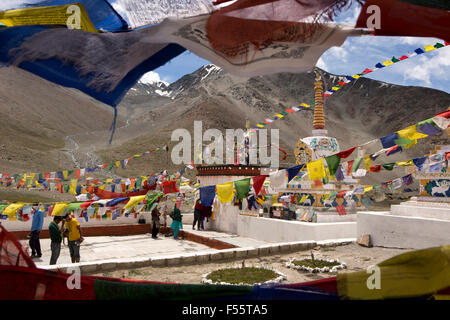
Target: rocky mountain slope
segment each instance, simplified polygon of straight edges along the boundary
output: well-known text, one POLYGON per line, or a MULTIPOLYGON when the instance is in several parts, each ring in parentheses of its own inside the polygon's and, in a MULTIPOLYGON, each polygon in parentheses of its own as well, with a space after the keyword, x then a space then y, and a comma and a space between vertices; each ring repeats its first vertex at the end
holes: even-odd
MULTIPOLYGON (((120 108, 134 109, 132 128, 138 128, 142 134, 124 144, 119 141, 116 147, 97 153, 107 160, 119 154, 124 156, 152 145, 168 143, 170 147, 178 143, 169 141, 172 131, 178 128, 186 128, 192 133, 194 120, 203 120, 203 131, 209 128, 225 129, 244 128, 246 118, 254 124, 291 106, 296 106, 303 102, 309 103, 313 101, 313 73, 297 74, 285 73, 247 79, 230 75, 213 65, 207 65, 169 85, 159 97, 155 98, 139 87, 128 94, 120 108)), ((365 78, 361 78, 347 86, 326 100, 325 107, 326 127, 330 136, 337 137, 341 150, 375 139, 404 128, 444 110, 450 105, 450 94, 429 88, 399 86, 365 78)), ((299 138, 311 135, 313 110, 305 110, 286 117, 271 124, 268 128, 280 129, 280 145, 290 153, 286 165, 295 162, 292 152, 299 138)), ((415 147, 393 156, 379 158, 379 163, 396 161, 424 155, 430 150, 430 145, 448 143, 447 135, 441 134, 421 141, 415 147)), ((148 161, 142 159, 127 170, 121 170, 123 174, 134 174, 153 166, 157 170, 165 166, 170 167, 170 163, 154 157, 148 161)), ((326 89, 339 81, 339 76, 322 71, 326 89)), ((378 174, 376 180, 389 179, 394 173, 378 174)), ((381 144, 376 144, 371 151, 377 151, 381 144)), ((118 139, 122 139, 119 132, 118 139)))
MULTIPOLYGON (((7 172, 48 171, 79 166, 90 166, 112 160, 120 160, 167 143, 172 148, 177 142, 171 142, 171 135, 174 129, 187 128, 192 134, 194 120, 202 120, 204 131, 209 128, 226 129, 243 128, 247 118, 252 125, 289 107, 298 105, 302 102, 310 103, 313 99, 313 73, 297 74, 284 73, 261 77, 243 78, 230 75, 214 65, 207 65, 171 84, 160 81, 140 82, 133 87, 119 106, 119 119, 113 144, 108 146, 109 130, 112 119, 112 108, 103 105, 77 91, 60 87, 15 68, 0 68, 0 128, 1 132, 0 155, 0 171, 7 172)), ((450 94, 427 88, 398 86, 360 77, 325 101, 326 127, 330 135, 338 139, 341 150, 354 146, 399 130, 444 110, 450 105, 450 94)), ((287 166, 295 162, 292 152, 299 138, 311 136, 313 110, 305 110, 279 120, 267 127, 280 130, 280 144, 290 155, 283 165, 287 166)), ((148 156, 133 160, 126 169, 116 169, 104 175, 126 177, 158 172, 164 169, 171 171, 179 170, 182 166, 173 164, 168 153, 158 151, 148 156)), ((432 144, 448 143, 448 138, 443 134, 420 141, 418 145, 400 154, 379 159, 379 163, 396 161, 422 155, 430 150, 432 144)), ((336 83, 339 77, 322 71, 326 89, 336 83)), ((387 175, 378 174, 375 180, 391 179, 394 174, 402 175, 403 171, 387 175)))

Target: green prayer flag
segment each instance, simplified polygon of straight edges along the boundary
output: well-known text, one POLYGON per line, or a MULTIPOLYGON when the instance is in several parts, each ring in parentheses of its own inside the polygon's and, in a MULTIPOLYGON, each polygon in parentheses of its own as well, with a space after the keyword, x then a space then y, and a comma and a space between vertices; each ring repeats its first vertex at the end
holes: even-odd
POLYGON ((236 191, 237 198, 240 199, 247 197, 248 194, 250 189, 250 178, 245 179, 239 180, 234 182, 234 186, 236 191))
POLYGON ((397 138, 399 139, 395 139, 394 142, 396 144, 399 146, 406 146, 414 141, 415 140, 411 140, 403 138, 397 138))
POLYGON ((74 203, 70 203, 68 207, 66 208, 66 212, 70 212, 80 209, 80 207, 83 202, 72 202, 74 203))
POLYGON ((64 192, 66 193, 70 192, 69 191, 70 186, 68 184, 64 184, 63 187, 64 192))
POLYGON ((334 176, 336 172, 340 162, 340 157, 339 157, 336 155, 332 155, 325 158, 325 159, 327 163, 329 171, 331 176, 334 176))
POLYGON ((444 45, 440 43, 437 43, 433 46, 436 48, 440 48, 444 47, 444 45))
POLYGON ((289 114, 289 113, 285 111, 282 111, 279 113, 285 116, 289 114))
POLYGON ((395 63, 400 61, 400 60, 394 57, 393 57, 391 61, 395 63))
POLYGON ((359 157, 355 159, 353 163, 351 171, 352 173, 357 171, 363 158, 361 157, 359 157))
POLYGON ((383 168, 389 171, 393 170, 393 169, 395 165, 395 161, 394 163, 390 163, 382 164, 383 168))
POLYGON ((138 189, 141 187, 142 182, 142 178, 140 177, 139 177, 136 179, 135 188, 138 189))
POLYGON ((148 193, 146 197, 146 210, 149 211, 154 203, 156 201, 165 194, 161 193, 163 192, 156 192, 152 193, 148 193))
POLYGON ((114 168, 114 163, 112 162, 110 163, 109 163, 107 167, 104 169, 111 170, 112 170, 113 166, 114 168))
POLYGON ((437 127, 432 118, 430 118, 425 120, 424 120, 417 123, 417 127, 419 127, 426 123, 428 123, 434 126, 435 127, 437 127))

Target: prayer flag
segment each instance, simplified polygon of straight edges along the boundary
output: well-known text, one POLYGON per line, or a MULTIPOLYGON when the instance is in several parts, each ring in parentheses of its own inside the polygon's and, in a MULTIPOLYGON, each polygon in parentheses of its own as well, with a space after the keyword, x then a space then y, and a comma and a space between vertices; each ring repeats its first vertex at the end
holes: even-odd
POLYGON ((202 205, 207 207, 212 206, 215 195, 216 186, 214 185, 210 186, 208 186, 199 188, 200 192, 200 202, 201 200, 202 205))
POLYGON ((218 197, 219 201, 223 203, 231 202, 232 201, 234 196, 233 187, 233 182, 227 182, 229 183, 220 184, 216 185, 216 190, 218 197))
POLYGON ((255 192, 255 196, 259 196, 258 195, 262 187, 267 176, 263 175, 259 175, 261 176, 256 176, 252 178, 253 182, 253 188, 255 192))
POLYGON ((246 198, 248 195, 250 187, 250 178, 246 178, 248 179, 237 180, 239 181, 234 181, 234 186, 236 190, 236 195, 238 199, 246 198))
POLYGON ((275 172, 269 174, 270 178, 270 185, 272 189, 285 188, 286 186, 286 170, 284 169, 282 170, 278 170, 275 172))
POLYGON ((337 153, 337 156, 341 158, 346 158, 351 155, 353 151, 358 147, 356 146, 352 148, 341 152, 337 153))
POLYGON ((414 164, 416 165, 419 171, 422 169, 424 164, 427 159, 427 157, 420 157, 412 159, 414 164))
POLYGON ((324 178, 325 176, 325 170, 324 165, 323 158, 319 158, 321 159, 307 163, 307 168, 309 179, 309 180, 313 181, 316 180, 320 180, 324 178))
POLYGON ((389 171, 392 171, 396 163, 394 162, 395 163, 390 163, 382 164, 382 167, 385 169, 389 171))
POLYGON ((287 169, 288 177, 288 182, 290 182, 298 173, 304 166, 304 164, 300 164, 302 165, 296 165, 298 166, 291 167, 287 169))
POLYGON ((325 158, 325 159, 327 163, 329 171, 331 176, 334 176, 339 166, 340 160, 341 158, 337 155, 332 155, 325 158))

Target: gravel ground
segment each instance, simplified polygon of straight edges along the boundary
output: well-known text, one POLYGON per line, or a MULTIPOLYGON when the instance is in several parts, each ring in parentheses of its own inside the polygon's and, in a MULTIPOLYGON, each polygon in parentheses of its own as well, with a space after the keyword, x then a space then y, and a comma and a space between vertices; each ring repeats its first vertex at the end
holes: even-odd
MULTIPOLYGON (((284 266, 286 262, 293 258, 303 259, 304 258, 311 258, 311 252, 313 252, 315 258, 338 259, 347 264, 347 268, 338 272, 351 272, 363 270, 370 266, 381 262, 387 259, 411 250, 407 249, 399 249, 375 247, 371 248, 362 247, 357 244, 350 244, 348 245, 323 248, 307 251, 301 251, 292 253, 254 258, 245 260, 245 266, 266 266, 281 272, 287 276, 287 280, 282 283, 295 283, 319 279, 336 275, 336 273, 318 273, 314 274, 303 272, 288 268, 284 266)), ((242 265, 243 260, 235 260, 231 261, 222 261, 219 263, 209 263, 193 265, 185 265, 177 267, 147 267, 125 270, 117 270, 110 272, 96 273, 93 275, 142 280, 195 284, 201 283, 202 275, 209 272, 219 269, 238 265, 242 265)))

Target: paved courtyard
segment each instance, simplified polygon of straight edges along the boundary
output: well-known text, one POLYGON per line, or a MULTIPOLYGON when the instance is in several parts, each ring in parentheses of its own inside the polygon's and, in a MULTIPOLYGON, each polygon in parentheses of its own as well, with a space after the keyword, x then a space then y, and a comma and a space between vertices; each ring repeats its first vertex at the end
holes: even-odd
MULTIPOLYGON (((209 247, 205 245, 190 241, 184 240, 176 240, 171 237, 166 237, 160 233, 157 240, 151 238, 151 233, 146 234, 125 236, 105 236, 85 237, 85 241, 81 244, 80 254, 81 258, 80 262, 90 262, 114 260, 138 258, 148 258, 161 256, 180 255, 188 253, 203 252, 217 252, 218 250, 209 247)), ((187 232, 232 244, 239 247, 258 247, 267 243, 262 241, 225 233, 213 231, 204 231, 192 230, 192 226, 186 224, 183 229, 187 232)), ((41 239, 42 258, 33 259, 37 266, 45 266, 49 265, 51 253, 50 248, 50 239, 41 239)), ((61 253, 56 264, 70 264, 71 262, 68 245, 61 244, 61 253)), ((23 246, 28 247, 28 240, 20 240, 23 246)))

